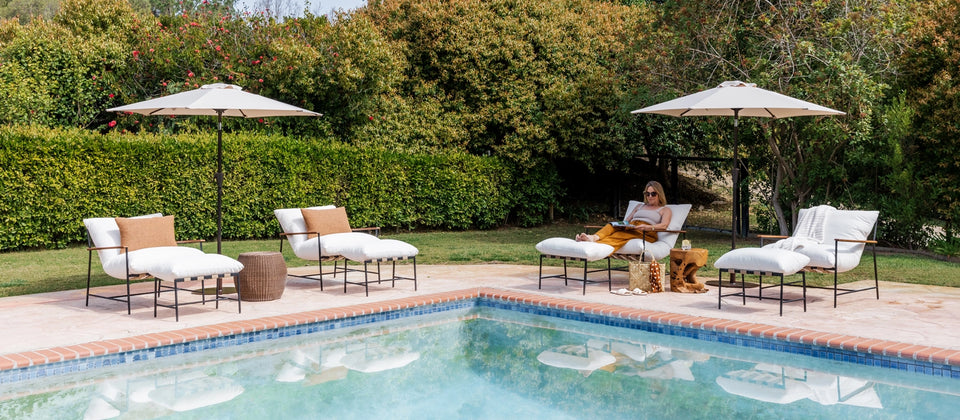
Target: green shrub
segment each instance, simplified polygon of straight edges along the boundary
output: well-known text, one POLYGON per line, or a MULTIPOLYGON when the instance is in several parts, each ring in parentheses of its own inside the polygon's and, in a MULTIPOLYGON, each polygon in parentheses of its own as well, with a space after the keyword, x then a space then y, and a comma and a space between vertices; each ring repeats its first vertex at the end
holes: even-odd
MULTIPOLYGON (((228 238, 273 238, 280 231, 272 210, 279 208, 334 204, 346 207, 353 225, 403 229, 422 227, 448 229, 489 228, 502 223, 523 192, 510 190, 518 184, 511 166, 499 159, 453 152, 430 155, 402 153, 372 148, 358 148, 330 141, 244 133, 224 133, 224 160, 223 237, 228 238)), ((99 134, 77 129, 19 128, 5 127, 0 130, 0 250, 31 248, 60 248, 85 240, 83 217, 128 216, 156 212, 175 215, 178 238, 212 238, 216 230, 216 187, 213 180, 216 166, 216 133, 208 132, 176 136, 99 134)), ((543 185, 543 181, 527 177, 531 185, 543 185)))

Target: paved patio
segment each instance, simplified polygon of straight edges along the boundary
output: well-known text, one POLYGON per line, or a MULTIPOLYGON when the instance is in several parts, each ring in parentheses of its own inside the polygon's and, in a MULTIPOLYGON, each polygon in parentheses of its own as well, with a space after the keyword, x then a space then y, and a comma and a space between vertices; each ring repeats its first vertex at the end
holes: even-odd
MULTIPOLYGON (((152 298, 148 296, 134 297, 132 315, 127 315, 125 303, 92 298, 89 307, 84 306, 84 291, 80 290, 4 298, 0 300, 0 369, 11 368, 11 353, 31 353, 37 350, 183 330, 203 330, 212 325, 243 325, 239 321, 274 319, 332 308, 353 307, 453 292, 492 289, 513 293, 582 302, 588 307, 651 311, 663 314, 664 318, 713 322, 727 320, 749 322, 748 331, 760 331, 770 326, 803 330, 952 350, 944 353, 956 355, 960 349, 960 288, 953 288, 881 282, 879 301, 872 291, 841 296, 838 309, 832 308, 832 293, 826 290, 808 289, 808 310, 804 313, 800 303, 785 304, 783 316, 778 316, 778 302, 749 299, 744 306, 739 298, 724 298, 723 308, 718 310, 716 287, 704 294, 661 293, 644 296, 620 296, 609 293, 605 284, 588 285, 585 297, 578 283, 565 286, 561 280, 546 280, 541 291, 537 286, 538 267, 501 264, 418 266, 419 290, 414 292, 412 282, 402 280, 393 289, 387 284, 371 287, 370 296, 365 298, 362 287, 351 285, 345 295, 341 281, 325 281, 325 290, 321 291, 318 282, 289 277, 282 299, 265 302, 243 302, 242 313, 238 314, 235 302, 221 302, 220 307, 194 305, 181 308, 179 322, 174 321, 174 310, 161 308, 158 319, 153 316, 152 298)), ((614 289, 627 286, 627 273, 614 273, 614 289)), ((799 294, 800 288, 788 288, 788 293, 799 294)), ((295 274, 311 267, 291 268, 295 274)), ((546 268, 552 272, 559 272, 559 268, 546 268)), ((150 283, 137 285, 150 289, 150 283)))

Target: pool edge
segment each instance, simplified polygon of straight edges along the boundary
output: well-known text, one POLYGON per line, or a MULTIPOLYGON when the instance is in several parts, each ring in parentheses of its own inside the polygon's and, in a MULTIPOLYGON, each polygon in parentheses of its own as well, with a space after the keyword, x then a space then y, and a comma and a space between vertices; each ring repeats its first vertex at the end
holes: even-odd
POLYGON ((373 314, 467 299, 488 298, 559 310, 652 323, 669 326, 819 346, 827 348, 956 367, 960 366, 960 350, 941 348, 908 343, 838 334, 791 327, 779 327, 763 324, 642 309, 568 299, 554 296, 487 287, 479 287, 418 296, 239 321, 235 321, 149 334, 12 353, 0 355, 0 372, 74 360, 146 349, 272 329, 308 324, 356 316, 373 314))

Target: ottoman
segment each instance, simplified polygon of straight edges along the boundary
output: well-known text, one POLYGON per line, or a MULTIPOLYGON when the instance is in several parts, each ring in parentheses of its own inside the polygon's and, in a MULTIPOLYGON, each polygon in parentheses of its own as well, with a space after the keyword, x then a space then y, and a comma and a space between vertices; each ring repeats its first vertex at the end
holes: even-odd
POLYGON ((236 300, 238 305, 238 314, 241 310, 240 304, 241 288, 237 286, 236 299, 223 295, 223 278, 230 277, 236 282, 237 275, 245 267, 238 261, 220 254, 200 254, 183 256, 176 259, 158 259, 149 264, 148 272, 155 277, 154 310, 154 316, 157 317, 157 307, 163 307, 175 309, 175 318, 179 322, 179 307, 188 304, 206 304, 205 280, 216 280, 216 296, 214 300, 217 309, 221 300, 236 300), (198 292, 203 296, 200 301, 180 302, 179 295, 180 290, 198 292), (172 304, 159 303, 159 293, 172 291, 174 300, 172 304), (179 285, 188 281, 201 281, 200 290, 185 289, 179 285), (172 285, 164 284, 169 281, 172 285))
POLYGON ((542 279, 558 278, 563 280, 566 286, 570 280, 582 282, 582 292, 585 296, 587 283, 608 283, 608 291, 612 289, 609 257, 615 249, 609 245, 592 242, 578 242, 573 239, 556 237, 543 240, 536 245, 536 249, 541 254, 540 261, 538 289, 542 288, 542 279), (544 258, 554 258, 563 260, 563 274, 543 276, 543 262, 544 258), (583 262, 583 278, 576 278, 568 276, 567 261, 583 262), (607 269, 588 270, 588 262, 607 258, 607 269), (607 271, 607 280, 588 280, 588 273, 607 271))
POLYGON ((716 260, 713 265, 720 271, 719 276, 722 279, 724 273, 741 274, 741 278, 746 274, 759 276, 760 282, 757 296, 747 295, 745 285, 741 280, 741 287, 739 292, 723 295, 721 279, 718 290, 718 309, 722 308, 722 297, 731 296, 742 297, 745 306, 747 297, 763 299, 762 293, 764 288, 777 287, 777 285, 762 286, 762 276, 770 276, 779 277, 779 286, 780 290, 779 299, 781 317, 784 302, 802 301, 804 310, 806 312, 806 291, 805 274, 802 270, 809 262, 809 257, 796 252, 782 249, 758 248, 742 248, 729 251, 716 260), (801 271, 803 293, 801 298, 785 300, 783 296, 783 286, 797 283, 797 281, 785 283, 784 276, 795 274, 801 271))

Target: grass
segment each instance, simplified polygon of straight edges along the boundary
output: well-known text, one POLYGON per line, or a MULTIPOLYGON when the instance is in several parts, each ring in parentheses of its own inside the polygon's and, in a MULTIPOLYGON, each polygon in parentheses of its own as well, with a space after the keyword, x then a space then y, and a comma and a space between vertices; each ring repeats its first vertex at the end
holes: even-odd
MULTIPOLYGON (((582 225, 568 224, 554 224, 535 228, 507 228, 485 231, 440 231, 409 233, 384 232, 384 237, 406 241, 420 248, 418 264, 476 264, 499 263, 538 265, 539 255, 533 246, 542 239, 556 236, 571 237, 583 230, 582 225)), ((79 289, 86 287, 88 254, 84 246, 67 249, 0 253, 0 297, 79 289)), ((960 264, 946 262, 920 256, 903 254, 878 254, 879 278, 886 281, 939 286, 960 287, 960 264)), ((699 276, 709 279, 717 277, 717 271, 712 268, 712 262, 730 248, 730 236, 718 233, 691 230, 686 236, 695 247, 709 249, 709 263, 699 272, 699 276)), ((246 251, 279 250, 279 239, 266 240, 227 241, 223 243, 223 253, 234 258, 246 251)), ((842 282, 873 278, 872 260, 866 251, 858 269, 839 275, 842 282)), ((92 261, 93 286, 121 283, 103 273, 98 258, 94 255, 92 261)), ((284 256, 289 267, 316 264, 295 257, 287 244, 284 244, 284 256)), ((832 275, 809 274, 808 281, 815 285, 832 285, 832 275)), ((759 241, 753 239, 738 239, 738 247, 757 246, 759 241)), ((560 260, 546 259, 544 264, 561 265, 560 260)), ((215 249, 215 244, 207 243, 203 249, 208 252, 215 249)), ((603 262, 594 262, 599 267, 603 262)))

